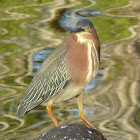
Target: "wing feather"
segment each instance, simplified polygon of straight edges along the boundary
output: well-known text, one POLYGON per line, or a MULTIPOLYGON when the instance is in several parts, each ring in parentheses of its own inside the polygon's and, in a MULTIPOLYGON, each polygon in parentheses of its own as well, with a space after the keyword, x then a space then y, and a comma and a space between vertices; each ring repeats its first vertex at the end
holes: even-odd
POLYGON ((40 104, 44 101, 46 101, 55 95, 60 91, 61 91, 67 82, 67 81, 71 80, 68 77, 66 69, 65 58, 65 44, 62 44, 62 46, 58 48, 45 60, 30 84, 28 89, 18 108, 17 115, 19 118, 23 117, 26 112, 32 109, 40 104), (56 55, 55 56, 55 57, 52 56, 56 55), (59 56, 58 54, 59 52, 59 56))

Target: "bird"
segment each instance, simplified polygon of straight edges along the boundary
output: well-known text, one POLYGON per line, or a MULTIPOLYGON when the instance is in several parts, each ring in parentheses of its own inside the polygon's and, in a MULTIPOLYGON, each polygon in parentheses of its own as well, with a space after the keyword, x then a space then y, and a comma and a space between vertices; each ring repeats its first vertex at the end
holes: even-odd
POLYGON ((79 114, 81 118, 87 125, 93 129, 98 136, 98 140, 106 140, 102 133, 87 120, 83 112, 83 107, 84 89, 87 84, 95 77, 99 69, 100 61, 100 42, 96 31, 92 22, 88 19, 82 19, 77 22, 75 27, 70 31, 70 35, 63 41, 61 45, 54 50, 44 61, 34 77, 33 78, 23 98, 18 107, 17 111, 17 115, 20 119, 27 113, 34 108, 44 102, 46 103, 46 109, 48 113, 53 121, 57 128, 59 124, 54 115, 52 111, 52 104, 60 102, 76 97, 79 109, 79 114))

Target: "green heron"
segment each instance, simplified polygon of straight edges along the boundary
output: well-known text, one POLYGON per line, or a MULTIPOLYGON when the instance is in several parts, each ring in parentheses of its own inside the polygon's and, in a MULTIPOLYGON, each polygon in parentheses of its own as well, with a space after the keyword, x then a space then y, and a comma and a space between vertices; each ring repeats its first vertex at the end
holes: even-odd
POLYGON ((18 108, 17 115, 21 118, 26 113, 40 104, 45 101, 47 105, 46 108, 48 113, 52 119, 56 127, 60 126, 59 125, 52 111, 52 104, 70 99, 76 96, 79 109, 79 114, 82 120, 90 127, 95 131, 98 136, 99 140, 105 140, 104 136, 102 135, 100 131, 95 128, 85 117, 83 111, 83 91, 85 86, 94 78, 97 73, 99 68, 100 56, 100 43, 96 31, 92 22, 87 19, 83 19, 78 21, 75 28, 71 31, 72 33, 59 47, 53 51, 43 63, 31 82, 27 91, 18 108))

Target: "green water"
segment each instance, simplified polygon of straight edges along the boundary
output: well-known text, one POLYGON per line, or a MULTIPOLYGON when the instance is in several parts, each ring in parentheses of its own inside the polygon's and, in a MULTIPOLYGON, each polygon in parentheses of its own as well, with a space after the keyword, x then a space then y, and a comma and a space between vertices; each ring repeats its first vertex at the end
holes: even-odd
MULTIPOLYGON (((25 1, 13 0, 0 0, 0 104, 0 139, 17 140, 24 139, 26 140, 34 138, 55 127, 46 111, 45 106, 41 105, 36 108, 27 114, 22 119, 16 118, 16 109, 24 94, 31 80, 43 61, 55 47, 59 46, 61 43, 69 34, 68 32, 60 28, 58 22, 64 12, 70 9, 75 17, 71 17, 71 19, 76 22, 77 16, 74 9, 79 10, 86 8, 101 12, 99 15, 87 17, 93 22, 102 45, 101 52, 101 63, 100 70, 96 78, 87 86, 84 101, 84 111, 89 121, 93 124, 104 134, 107 139, 112 140, 118 139, 125 140, 138 140, 140 137, 139 133, 140 128, 139 95, 139 79, 138 75, 140 70, 139 59, 140 52, 139 33, 139 24, 138 11, 132 9, 140 3, 126 0, 121 1, 119 0, 87 0, 89 1, 81 0, 30 0, 25 1)), ((75 99, 60 103, 53 106, 53 110, 58 120, 61 125, 71 123, 79 123, 85 125, 80 119, 78 115, 78 108, 75 99)))

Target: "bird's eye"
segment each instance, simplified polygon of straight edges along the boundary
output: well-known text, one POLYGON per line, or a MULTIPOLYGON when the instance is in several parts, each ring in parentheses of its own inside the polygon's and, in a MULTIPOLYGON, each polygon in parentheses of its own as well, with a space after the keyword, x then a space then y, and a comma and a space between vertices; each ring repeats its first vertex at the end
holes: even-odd
POLYGON ((88 26, 87 29, 88 31, 90 28, 90 26, 88 26))

